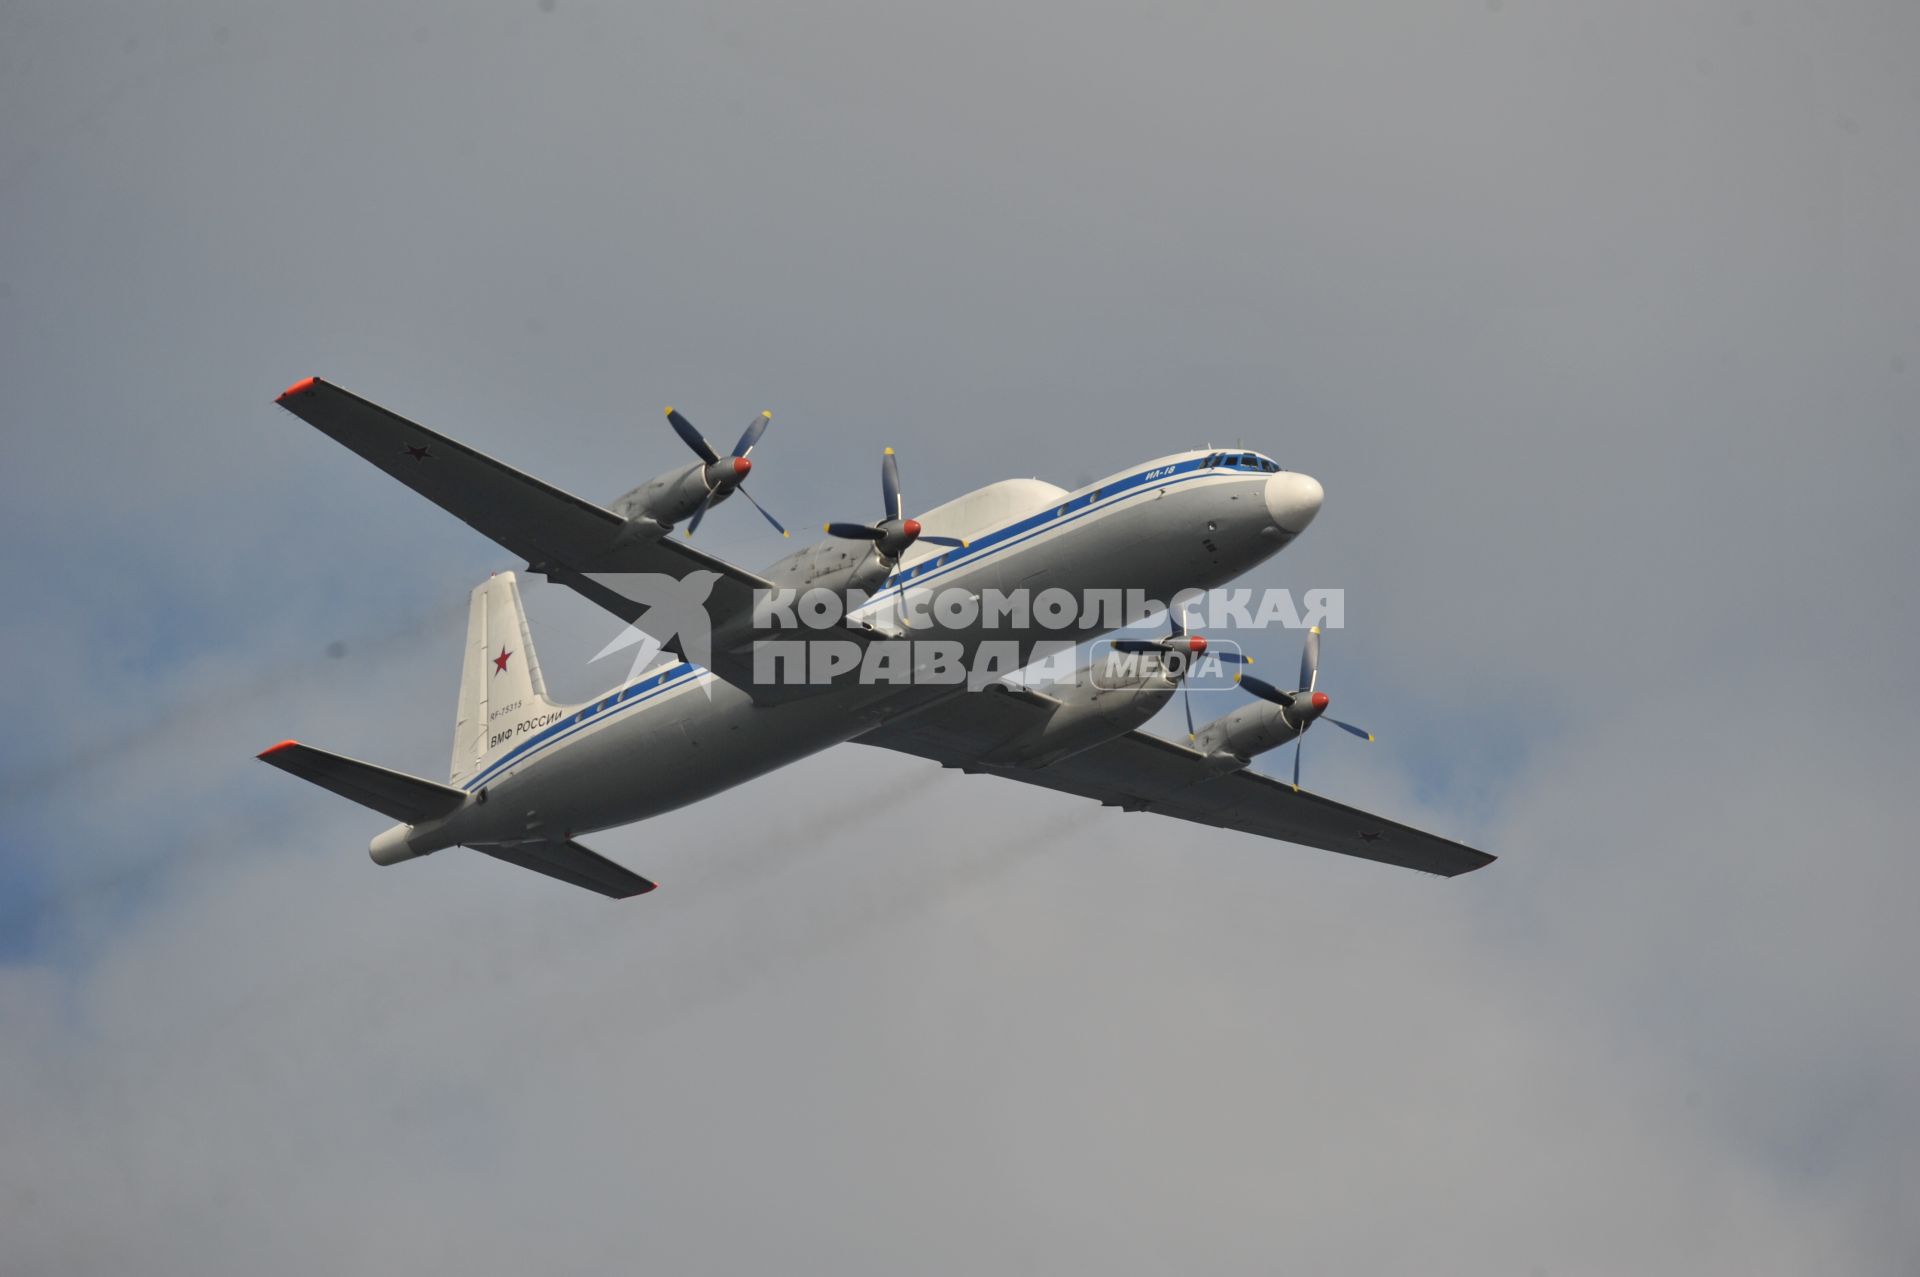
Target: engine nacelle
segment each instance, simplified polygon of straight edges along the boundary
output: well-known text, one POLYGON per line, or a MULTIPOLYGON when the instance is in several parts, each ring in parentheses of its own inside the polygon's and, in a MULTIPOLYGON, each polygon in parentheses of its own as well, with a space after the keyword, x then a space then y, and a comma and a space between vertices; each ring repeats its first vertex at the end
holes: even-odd
POLYGON ((1202 728, 1198 733, 1194 748, 1203 754, 1232 756, 1244 760, 1292 741, 1299 733, 1299 724, 1291 717, 1287 708, 1266 701, 1242 706, 1202 728))
POLYGON ((706 502, 716 506, 730 496, 740 472, 735 468, 746 464, 743 459, 724 457, 711 464, 697 463, 656 477, 631 490, 612 503, 609 508, 627 519, 630 526, 639 526, 661 536, 674 525, 690 517, 706 502))
POLYGON ((778 586, 803 592, 814 589, 826 589, 846 596, 855 590, 870 594, 884 585, 896 565, 882 556, 870 542, 841 539, 826 539, 807 546, 765 569, 763 575, 778 586))
POLYGON ((988 754, 985 761, 1006 765, 1042 768, 1115 738, 1142 726, 1164 708, 1179 686, 1166 660, 1149 656, 1116 675, 1101 662, 1081 669, 1072 684, 1046 688, 1046 693, 1061 702, 1043 724, 988 754))

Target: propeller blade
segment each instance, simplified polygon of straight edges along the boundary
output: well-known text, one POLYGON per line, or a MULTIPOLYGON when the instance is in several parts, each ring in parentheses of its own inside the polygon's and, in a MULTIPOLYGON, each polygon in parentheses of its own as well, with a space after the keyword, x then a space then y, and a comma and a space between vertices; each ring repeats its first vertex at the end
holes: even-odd
POLYGON ((1315 690, 1319 660, 1320 630, 1318 626, 1310 628, 1303 651, 1298 686, 1300 690, 1308 692, 1315 690))
POLYGON ((771 421, 771 411, 763 411, 748 426, 732 452, 735 457, 748 457, 771 421))
POLYGON ((774 516, 758 503, 744 487, 740 486, 735 489, 751 504, 784 538, 790 535, 774 516))
POLYGON ((1191 704, 1190 691, 1190 686, 1187 680, 1183 678, 1181 684, 1189 739, 1190 743, 1197 739, 1191 704))
POLYGON ((1375 739, 1373 735, 1361 728, 1349 723, 1323 716, 1325 720, 1342 729, 1369 742, 1375 739))
POLYGON ((1301 749, 1304 738, 1305 730, 1304 726, 1296 737, 1296 747, 1293 771, 1292 789, 1297 793, 1300 789, 1301 749))
POLYGON ((887 447, 883 456, 882 477, 885 518, 892 520, 905 520, 903 498, 897 462, 893 448, 887 447))
POLYGON ((922 534, 916 540, 920 542, 957 548, 966 548, 969 543, 963 539, 927 534, 922 534))
POLYGON ((1227 664, 1233 664, 1250 665, 1254 663, 1252 658, 1237 652, 1221 651, 1209 653, 1221 662, 1227 664))
POLYGON ((694 512, 690 521, 685 531, 685 535, 690 538, 697 529, 705 514, 712 504, 714 493, 718 489, 710 489, 694 512))
POLYGON ((719 456, 688 420, 673 407, 668 407, 665 411, 669 423, 682 440, 706 463, 710 465, 718 461, 719 456))
POLYGON ((852 523, 830 522, 825 524, 823 529, 828 535, 844 539, 857 539, 877 542, 883 538, 885 534, 881 528, 852 523))
POLYGON ((1236 676, 1236 681, 1246 690, 1257 696, 1283 706, 1291 706, 1294 702, 1294 696, 1253 675, 1243 673, 1236 676))
POLYGON ((1166 650, 1158 640, 1143 640, 1125 639, 1123 640, 1111 640, 1111 645, 1115 650, 1132 653, 1158 653, 1166 650))

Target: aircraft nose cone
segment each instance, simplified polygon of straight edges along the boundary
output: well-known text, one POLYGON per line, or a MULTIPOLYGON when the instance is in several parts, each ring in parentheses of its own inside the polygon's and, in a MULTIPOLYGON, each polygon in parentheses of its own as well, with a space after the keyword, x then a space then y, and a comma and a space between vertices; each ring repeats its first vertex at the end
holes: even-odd
POLYGON ((1264 499, 1272 518, 1281 529, 1292 534, 1302 533, 1318 513, 1324 498, 1324 490, 1319 482, 1310 476, 1298 472, 1284 471, 1270 476, 1264 490, 1264 499))

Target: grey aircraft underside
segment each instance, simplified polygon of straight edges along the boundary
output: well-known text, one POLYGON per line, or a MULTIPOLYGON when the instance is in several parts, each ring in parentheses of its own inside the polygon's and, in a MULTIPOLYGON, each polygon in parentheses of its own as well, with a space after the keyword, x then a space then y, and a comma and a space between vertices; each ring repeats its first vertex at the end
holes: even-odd
POLYGON ((988 642, 1013 643, 1028 657, 1043 644, 1087 641, 1115 627, 1110 614, 1079 615, 1068 628, 942 625, 938 613, 907 607, 916 592, 1104 591, 1161 600, 1223 585, 1287 546, 1318 513, 1321 485, 1247 449, 1187 451, 1132 467, 1072 493, 1032 478, 1001 481, 909 519, 891 450, 883 461, 884 518, 875 524, 827 524, 829 536, 754 574, 704 553, 671 532, 694 528, 714 505, 744 491, 764 413, 725 457, 671 409, 668 421, 701 457, 604 507, 556 489, 315 377, 288 388, 279 404, 526 561, 530 572, 564 583, 644 631, 652 601, 626 581, 675 581, 703 596, 712 632, 691 664, 684 634, 662 639, 679 658, 583 705, 557 705, 547 696, 513 573, 496 574, 473 591, 449 784, 411 776, 288 741, 260 758, 401 822, 372 840, 371 857, 384 866, 460 845, 612 897, 642 894, 655 884, 574 842, 576 836, 646 818, 702 799, 828 747, 850 740, 1102 802, 1453 877, 1489 864, 1493 856, 1298 789, 1298 739, 1324 715, 1329 699, 1318 689, 1318 631, 1311 633, 1296 688, 1242 676, 1255 697, 1177 744, 1139 730, 1179 690, 1188 662, 1207 645, 1174 621, 1167 638, 1116 642, 1143 655, 1128 677, 1045 686, 859 683, 850 673, 821 685, 756 676, 755 641, 778 638, 754 610, 757 591, 820 589, 867 600, 825 636, 862 644, 898 637, 949 639, 970 657, 988 642), (1251 757, 1292 741, 1297 749, 1292 785, 1252 770, 1251 757))

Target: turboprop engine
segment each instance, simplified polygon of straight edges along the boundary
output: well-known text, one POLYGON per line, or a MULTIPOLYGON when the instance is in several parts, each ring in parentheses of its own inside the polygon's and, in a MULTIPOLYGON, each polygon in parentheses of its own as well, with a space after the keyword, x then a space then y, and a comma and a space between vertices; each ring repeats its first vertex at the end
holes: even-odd
MULTIPOLYGON (((1111 652, 1080 670, 1071 684, 1047 689, 1047 695, 1059 705, 1038 729, 1008 743, 989 756, 989 761, 1040 768, 1141 727, 1165 706, 1176 690, 1183 690, 1193 663, 1204 658, 1210 647, 1205 637, 1188 633, 1178 615, 1169 609, 1170 633, 1160 639, 1122 639, 1110 641, 1111 652)), ((1219 652, 1212 659, 1233 664, 1251 663, 1238 652, 1219 652)), ((1190 740, 1193 736, 1190 696, 1186 708, 1190 740)))
POLYGON ((1305 732, 1322 719, 1363 740, 1373 741, 1372 733, 1324 714, 1331 699, 1318 688, 1319 627, 1310 629, 1302 658, 1299 689, 1290 693, 1245 673, 1235 680, 1245 690, 1260 698, 1262 703, 1242 707, 1209 724, 1195 736, 1194 749, 1237 766, 1245 766, 1252 756, 1292 741, 1296 743, 1292 787, 1297 791, 1300 786, 1300 752, 1305 732))
POLYGON ((772 419, 770 412, 762 412, 746 429, 730 455, 722 457, 676 408, 665 409, 669 424, 700 458, 700 462, 656 477, 624 494, 609 507, 627 520, 627 534, 656 539, 667 534, 679 521, 690 518, 685 534, 692 536, 707 511, 737 492, 748 500, 782 536, 788 535, 784 527, 747 492, 743 484, 754 466, 749 455, 772 419))
POLYGON ((1166 705, 1180 685, 1185 671, 1185 661, 1156 654, 1120 663, 1102 659, 1080 669, 1072 683, 1050 686, 1041 694, 1058 704, 1043 724, 991 751, 984 760, 999 765, 1038 768, 1047 766, 1143 726, 1166 705))
POLYGON ((884 518, 880 522, 870 525, 847 522, 827 522, 823 529, 830 537, 838 540, 871 542, 871 551, 859 557, 841 588, 875 589, 889 577, 908 548, 920 541, 941 546, 964 548, 967 544, 963 539, 926 533, 919 520, 906 517, 898 465, 893 448, 887 447, 883 453, 882 480, 884 518))

